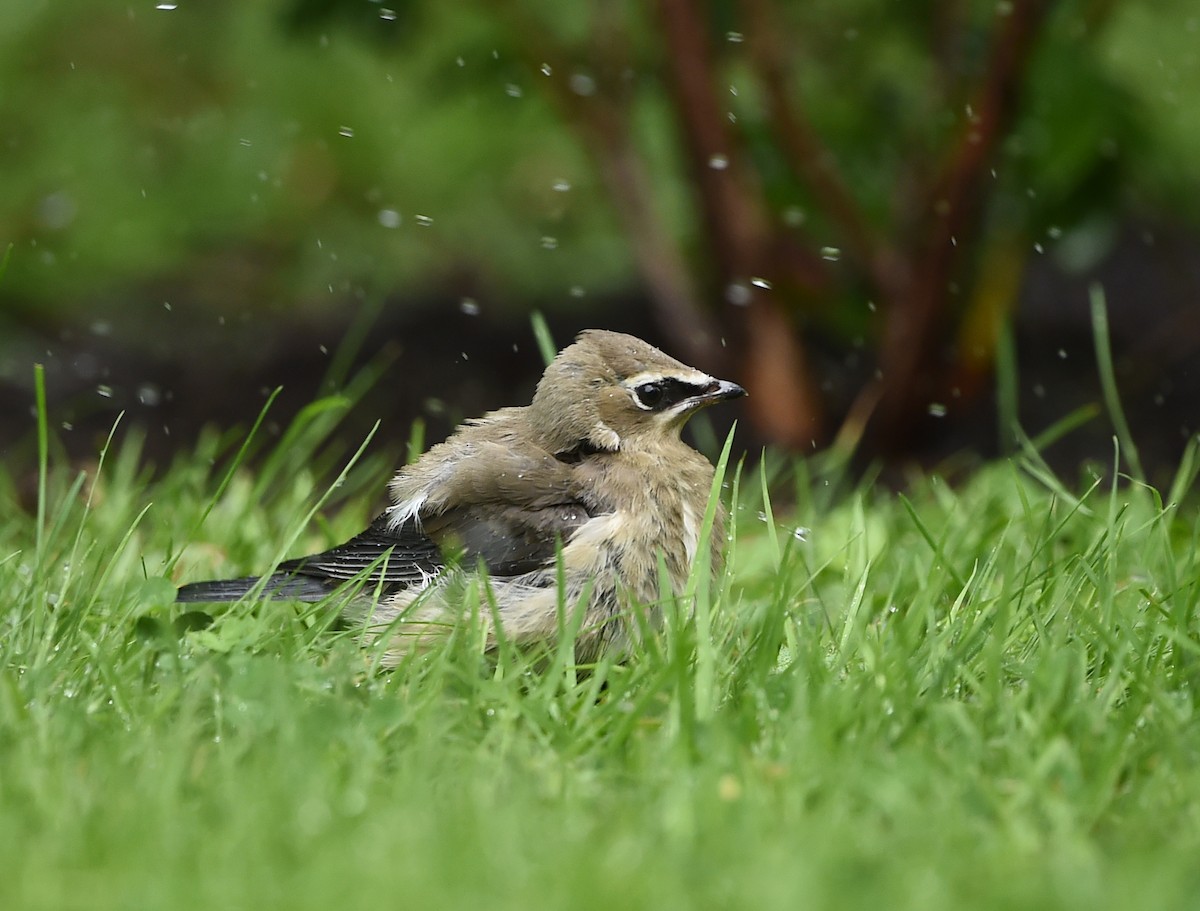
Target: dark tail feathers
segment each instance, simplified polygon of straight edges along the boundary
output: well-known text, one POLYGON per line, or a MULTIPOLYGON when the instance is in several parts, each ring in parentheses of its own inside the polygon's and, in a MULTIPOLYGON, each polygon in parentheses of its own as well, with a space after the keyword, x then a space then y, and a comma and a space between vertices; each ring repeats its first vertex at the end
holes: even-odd
MULTIPOLYGON (((176 603, 207 603, 236 601, 248 594, 259 582, 261 577, 245 577, 236 579, 199 582, 187 584, 178 589, 176 603)), ((262 590, 262 597, 311 602, 321 601, 333 591, 332 587, 316 577, 285 573, 275 573, 267 581, 262 590)))

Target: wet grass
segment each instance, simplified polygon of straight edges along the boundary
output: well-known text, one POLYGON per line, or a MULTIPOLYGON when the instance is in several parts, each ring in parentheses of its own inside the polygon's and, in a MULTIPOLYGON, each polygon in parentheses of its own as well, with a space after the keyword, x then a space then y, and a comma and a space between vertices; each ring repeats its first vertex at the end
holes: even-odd
POLYGON ((700 624, 676 616, 639 661, 578 676, 567 652, 482 658, 468 634, 388 674, 371 671, 371 657, 331 626, 331 610, 278 603, 234 605, 210 615, 172 605, 173 581, 254 571, 282 556, 321 547, 358 531, 376 507, 389 465, 362 459, 331 488, 354 451, 327 444, 340 404, 325 402, 300 418, 288 441, 248 470, 236 462, 239 437, 211 435, 152 481, 138 466, 137 437, 118 432, 102 463, 78 473, 57 463, 47 440, 37 513, 19 508, 15 479, 0 472, 0 897, 0 908, 368 907, 607 908, 1194 908, 1200 895, 1200 639, 1194 451, 1163 495, 1139 483, 1054 479, 1029 447, 1019 459, 985 467, 952 488, 937 477, 916 478, 904 496, 848 484, 832 466, 730 469, 736 533, 725 577, 701 598, 700 624))

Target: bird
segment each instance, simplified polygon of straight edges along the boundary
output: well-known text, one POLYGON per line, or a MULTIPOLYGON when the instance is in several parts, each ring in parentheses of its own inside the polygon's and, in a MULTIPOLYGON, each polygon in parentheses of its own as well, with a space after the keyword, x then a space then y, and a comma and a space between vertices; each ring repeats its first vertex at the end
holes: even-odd
MULTIPOLYGON (((396 472, 389 485, 390 505, 359 536, 324 552, 280 563, 269 576, 189 583, 177 590, 178 603, 237 601, 258 589, 267 597, 320 602, 351 584, 359 588, 343 609, 343 618, 358 627, 364 646, 385 637, 382 664, 392 666, 444 638, 463 621, 470 579, 483 580, 475 605, 488 651, 503 640, 522 646, 555 643, 562 632, 564 605, 575 613, 575 657, 581 663, 629 657, 645 630, 663 622, 663 570, 673 598, 683 596, 702 544, 704 520, 714 481, 714 465, 679 437, 684 424, 700 409, 747 394, 741 386, 684 364, 635 336, 592 328, 582 332, 549 362, 528 406, 501 408, 461 424, 448 438, 396 472)), ((725 510, 719 500, 708 540, 710 572, 722 566, 725 510)))

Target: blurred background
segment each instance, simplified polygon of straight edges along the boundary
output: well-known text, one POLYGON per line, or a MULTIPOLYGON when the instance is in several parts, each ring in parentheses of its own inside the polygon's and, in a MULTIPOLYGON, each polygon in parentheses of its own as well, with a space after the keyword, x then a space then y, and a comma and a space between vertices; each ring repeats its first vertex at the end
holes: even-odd
POLYGON ((1102 408, 1089 293, 1104 289, 1120 392, 1150 474, 1169 472, 1200 418, 1200 11, 1192 0, 931 0, 560 2, 553 0, 225 0, 109 3, 35 0, 0 5, 0 250, 12 244, 0 283, 0 450, 7 461, 33 463, 33 364, 44 363, 54 429, 73 458, 91 458, 121 411, 126 426, 143 426, 150 461, 190 451, 202 425, 248 426, 278 385, 267 431, 371 362, 381 373, 350 419, 351 434, 381 418, 384 444, 405 439, 418 416, 436 441, 463 417, 526 400, 541 369, 529 314, 543 312, 559 344, 589 325, 635 332, 688 362, 745 384, 742 441, 806 452, 838 444, 866 464, 931 464, 958 452, 988 457, 1014 446, 1014 420, 1032 436, 1070 415, 1080 425, 1046 451, 1060 467, 1112 456, 1112 425, 1102 408))

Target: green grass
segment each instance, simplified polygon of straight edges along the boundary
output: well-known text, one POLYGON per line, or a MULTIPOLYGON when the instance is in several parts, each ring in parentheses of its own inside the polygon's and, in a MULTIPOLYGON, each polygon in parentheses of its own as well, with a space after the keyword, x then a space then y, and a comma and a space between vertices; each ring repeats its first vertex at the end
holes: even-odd
POLYGON ((698 585, 703 636, 678 618, 640 661, 576 677, 565 654, 482 658, 466 636, 391 673, 376 673, 348 635, 330 628, 329 611, 279 603, 231 606, 211 618, 173 605, 169 582, 259 569, 281 555, 326 545, 358 530, 376 507, 389 466, 378 456, 360 461, 331 492, 326 488, 354 451, 326 444, 338 403, 311 408, 283 447, 227 472, 241 440, 211 435, 152 480, 138 467, 137 435, 120 433, 103 463, 78 475, 48 454, 40 509, 17 505, 29 479, 0 474, 0 907, 25 908, 720 908, 1104 908, 1200 906, 1200 645, 1194 449, 1164 500, 1142 484, 1053 479, 1031 446, 1015 461, 985 466, 953 487, 936 477, 915 479, 903 497, 850 485, 821 465, 729 472, 737 532, 725 578, 710 592, 698 585), (327 492, 319 519, 305 519, 327 492))

